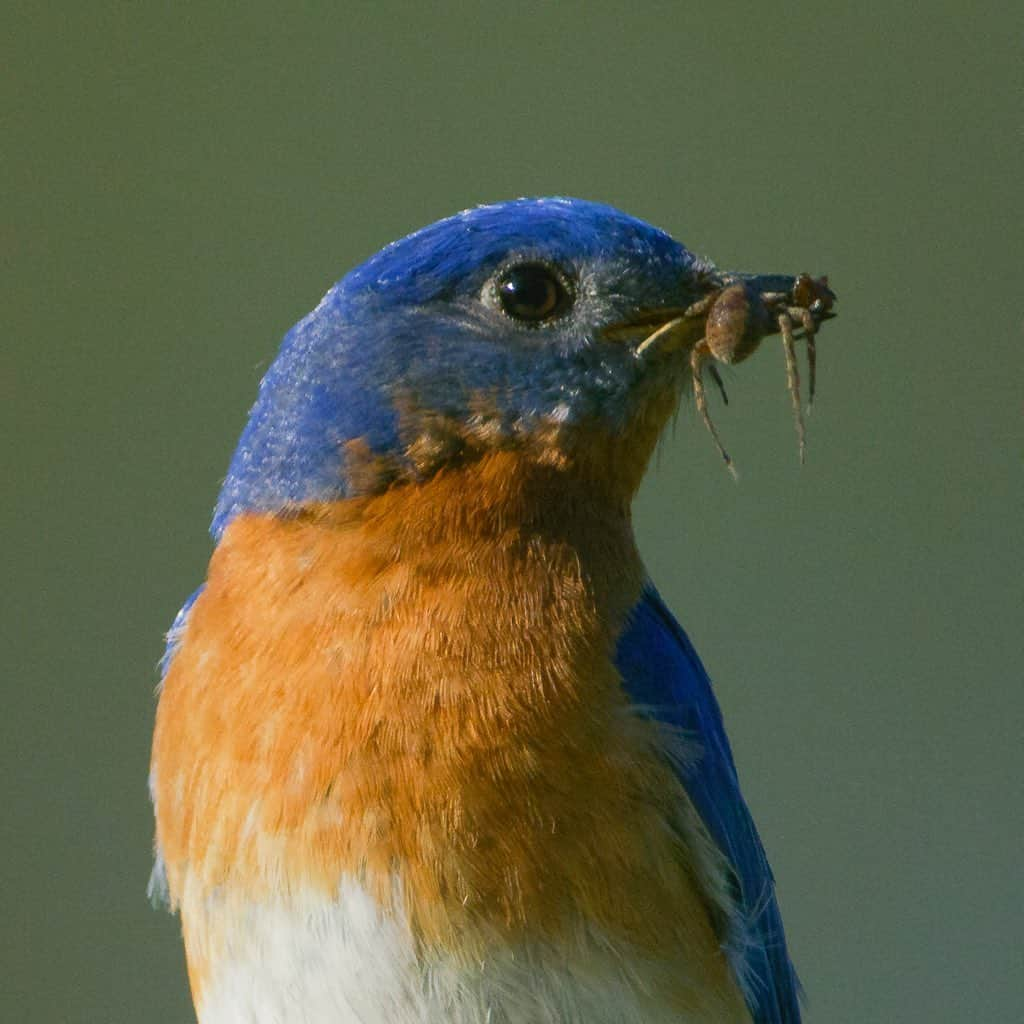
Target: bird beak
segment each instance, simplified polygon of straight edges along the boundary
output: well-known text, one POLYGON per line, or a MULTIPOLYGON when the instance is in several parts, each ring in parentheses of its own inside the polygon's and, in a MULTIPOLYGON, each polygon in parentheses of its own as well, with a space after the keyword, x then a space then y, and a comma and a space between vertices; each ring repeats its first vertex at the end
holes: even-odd
POLYGON ((805 429, 800 390, 800 377, 794 346, 795 338, 806 340, 808 371, 808 410, 813 402, 816 382, 816 335, 821 323, 836 316, 832 311, 836 298, 825 277, 715 273, 699 283, 705 295, 687 306, 641 311, 629 319, 605 328, 604 337, 633 345, 636 359, 643 361, 688 348, 695 404, 728 468, 735 474, 734 464, 722 444, 708 411, 703 379, 705 366, 727 403, 728 399, 715 363, 736 364, 746 359, 757 349, 764 336, 782 334, 787 380, 797 433, 800 462, 805 458, 805 429))
POLYGON ((603 335, 608 340, 635 344, 635 355, 641 359, 694 347, 706 339, 710 355, 722 362, 737 363, 753 352, 765 336, 782 332, 781 316, 786 316, 797 325, 796 337, 813 335, 820 323, 837 315, 831 311, 837 296, 829 289, 827 276, 815 279, 807 275, 758 275, 738 273, 710 275, 702 285, 705 294, 688 306, 668 307, 639 311, 627 319, 604 328, 603 335))

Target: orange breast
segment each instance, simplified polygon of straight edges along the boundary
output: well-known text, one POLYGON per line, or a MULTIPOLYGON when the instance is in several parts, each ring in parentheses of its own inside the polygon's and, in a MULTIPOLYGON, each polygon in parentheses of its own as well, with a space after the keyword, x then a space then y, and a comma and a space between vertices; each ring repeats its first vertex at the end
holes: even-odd
POLYGON ((714 929, 709 860, 690 803, 667 763, 658 727, 630 710, 612 660, 616 638, 641 589, 643 575, 625 505, 512 453, 498 451, 471 466, 373 497, 309 509, 291 518, 241 516, 225 532, 162 689, 153 752, 158 834, 173 898, 186 886, 237 892, 256 902, 288 885, 313 884, 332 892, 343 874, 357 876, 386 907, 397 897, 414 933, 428 946, 464 948, 525 934, 557 936, 582 918, 607 934, 666 959, 680 958, 717 986, 732 986, 714 929))

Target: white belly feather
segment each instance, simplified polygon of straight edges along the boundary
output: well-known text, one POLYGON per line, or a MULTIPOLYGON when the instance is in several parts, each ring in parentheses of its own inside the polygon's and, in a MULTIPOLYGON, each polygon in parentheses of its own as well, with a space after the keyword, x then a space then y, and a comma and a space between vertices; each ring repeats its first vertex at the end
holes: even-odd
MULTIPOLYGON (((355 883, 344 884, 335 903, 325 903, 321 894, 311 892, 286 904, 252 906, 229 913, 232 920, 203 989, 198 1009, 200 1024, 683 1024, 737 1019, 730 1013, 684 1017, 657 1001, 658 976, 685 967, 644 962, 629 951, 618 949, 581 926, 571 941, 558 948, 538 942, 500 950, 482 962, 469 962, 457 957, 420 959, 412 937, 401 921, 383 917, 370 897, 355 883)), ((205 911, 220 916, 227 908, 207 903, 205 911)))

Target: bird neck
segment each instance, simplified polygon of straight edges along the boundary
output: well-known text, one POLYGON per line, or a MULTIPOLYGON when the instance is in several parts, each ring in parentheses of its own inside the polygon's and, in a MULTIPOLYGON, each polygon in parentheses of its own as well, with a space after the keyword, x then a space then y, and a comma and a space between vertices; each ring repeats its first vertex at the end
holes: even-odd
POLYGON ((614 661, 617 638, 642 589, 643 573, 626 509, 567 479, 499 452, 492 459, 378 496, 309 508, 292 517, 239 516, 221 539, 163 684, 154 740, 153 783, 158 838, 173 902, 181 906, 193 987, 201 993, 250 906, 290 906, 310 891, 329 902, 352 880, 427 949, 456 951, 467 962, 484 961, 494 942, 516 944, 533 935, 572 937, 582 925, 658 957, 668 950, 706 949, 709 969, 728 975, 708 914, 698 833, 666 748, 676 741, 630 706, 614 661))
POLYGON ((589 849, 595 819, 618 838, 608 849, 632 849, 628 823, 637 816, 622 780, 623 765, 638 765, 634 788, 657 784, 671 793, 668 771, 649 767, 659 739, 653 726, 631 714, 613 659, 616 640, 642 589, 643 573, 625 504, 601 497, 556 468, 521 463, 513 453, 496 453, 470 466, 376 496, 308 508, 291 517, 243 515, 230 524, 221 541, 164 683, 154 744, 158 836, 172 892, 243 892, 257 900, 308 883, 333 891, 345 875, 359 875, 384 904, 393 897, 395 864, 402 864, 403 910, 424 937, 441 942, 467 911, 511 927, 540 915, 560 916, 565 906, 551 897, 551 864, 564 864, 565 886, 589 849))

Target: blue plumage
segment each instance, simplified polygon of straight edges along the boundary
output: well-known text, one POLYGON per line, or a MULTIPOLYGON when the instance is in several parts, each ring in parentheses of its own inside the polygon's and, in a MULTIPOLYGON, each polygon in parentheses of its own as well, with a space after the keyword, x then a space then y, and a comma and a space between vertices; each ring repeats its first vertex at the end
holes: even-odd
POLYGON ((749 811, 743 799, 721 713, 709 679, 694 647, 652 586, 647 588, 619 642, 616 660, 631 698, 655 717, 679 729, 699 743, 701 756, 682 770, 684 785, 710 834, 733 867, 738 885, 737 912, 729 942, 730 959, 743 985, 756 1024, 796 1024, 800 1019, 797 979, 788 955, 771 870, 749 811))
POLYGON ((637 364, 627 346, 597 343, 595 328, 643 308, 683 304, 699 297, 698 276, 711 267, 663 232, 607 206, 574 199, 523 199, 466 210, 386 247, 331 288, 317 307, 290 330, 261 387, 219 498, 212 529, 216 537, 239 510, 271 511, 306 501, 336 499, 353 493, 345 473, 344 444, 359 437, 375 454, 402 456, 401 409, 410 403, 465 420, 477 395, 491 395, 508 424, 521 424, 561 406, 567 418, 623 416, 637 380, 637 364), (487 298, 487 282, 507 261, 537 258, 561 267, 577 281, 577 313, 555 329, 533 330, 515 326, 487 298))
POLYGON ((616 255, 629 278, 653 278, 660 266, 678 277, 698 260, 667 234, 612 207, 576 199, 557 197, 538 199, 523 199, 470 209, 419 230, 383 249, 341 281, 341 289, 350 297, 361 295, 383 308, 412 303, 420 304, 452 299, 476 292, 490 273, 513 254, 519 257, 540 256, 570 267, 581 268, 595 260, 616 255))

